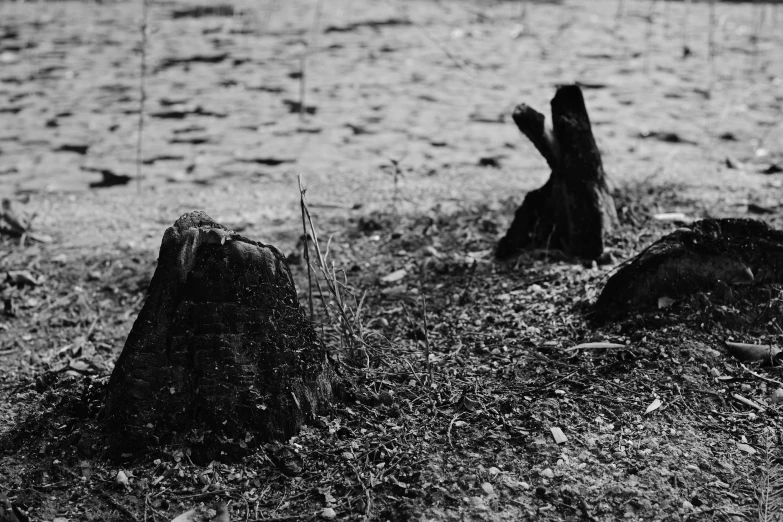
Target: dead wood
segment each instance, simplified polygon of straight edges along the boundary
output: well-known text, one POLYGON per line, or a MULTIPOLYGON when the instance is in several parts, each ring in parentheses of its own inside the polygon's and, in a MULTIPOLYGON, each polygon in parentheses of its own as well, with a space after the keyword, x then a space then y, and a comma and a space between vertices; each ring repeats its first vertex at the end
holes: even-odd
POLYGON ((283 256, 276 248, 246 239, 226 229, 200 211, 183 215, 164 235, 157 267, 149 288, 147 300, 132 329, 110 379, 104 407, 104 421, 112 450, 127 452, 170 440, 174 433, 211 433, 248 442, 286 439, 297 433, 302 422, 324 408, 331 398, 332 370, 315 332, 300 307, 291 274, 283 256))
POLYGON ((533 144, 548 163, 552 171, 550 178, 544 186, 527 194, 505 236, 499 242, 496 254, 499 258, 506 258, 517 254, 526 249, 542 248, 560 250, 572 256, 594 259, 603 254, 604 236, 618 223, 613 198, 609 192, 601 158, 592 133, 590 121, 580 88, 574 85, 560 87, 551 103, 553 127, 550 131, 545 124, 545 116, 524 104, 518 106, 513 113, 513 119, 518 128, 533 144))
POLYGON ((783 231, 773 229, 763 222, 749 219, 706 219, 677 230, 655 242, 618 270, 607 282, 595 306, 594 317, 599 321, 617 318, 631 312, 657 309, 660 297, 676 299, 698 291, 718 291, 724 294, 736 285, 783 283, 783 231))

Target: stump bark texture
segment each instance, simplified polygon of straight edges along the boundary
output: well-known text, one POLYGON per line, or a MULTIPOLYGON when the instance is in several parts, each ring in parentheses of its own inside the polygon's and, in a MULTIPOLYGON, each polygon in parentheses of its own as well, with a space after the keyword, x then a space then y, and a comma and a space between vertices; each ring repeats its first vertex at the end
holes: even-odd
POLYGON ((539 189, 529 192, 516 212, 510 228, 498 244, 496 255, 500 258, 511 257, 526 249, 559 249, 571 256, 593 259, 603 254, 604 237, 617 223, 616 210, 608 186, 600 155, 594 139, 588 114, 580 88, 575 85, 559 87, 551 103, 553 126, 551 130, 545 126, 545 116, 525 104, 519 105, 512 115, 518 128, 533 144, 546 160, 552 171, 548 182, 539 189))
POLYGON ((327 406, 332 396, 333 373, 326 353, 300 307, 290 270, 278 249, 241 237, 218 224, 201 211, 183 215, 164 235, 157 266, 148 291, 147 299, 132 329, 110 379, 104 407, 104 418, 111 449, 127 452, 170 440, 175 433, 198 432, 247 440, 264 441, 285 439, 297 433, 302 422, 327 406))
POLYGON ((773 229, 763 222, 747 219, 706 219, 679 229, 657 241, 619 269, 607 282, 594 308, 594 317, 598 322, 618 318, 632 312, 658 309, 660 297, 676 299, 698 291, 720 290, 724 294, 726 289, 736 285, 783 283, 783 231, 773 229))

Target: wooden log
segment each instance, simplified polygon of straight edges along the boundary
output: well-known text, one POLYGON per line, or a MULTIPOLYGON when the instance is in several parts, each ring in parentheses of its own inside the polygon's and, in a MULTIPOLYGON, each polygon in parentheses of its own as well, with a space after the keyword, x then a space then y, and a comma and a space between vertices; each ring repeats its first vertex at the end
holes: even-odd
POLYGON ((594 308, 593 316, 598 322, 621 317, 631 312, 655 310, 658 306, 658 300, 663 297, 677 299, 697 291, 711 291, 741 285, 783 282, 783 231, 773 229, 763 222, 749 219, 706 219, 677 230, 655 242, 618 270, 607 282, 594 308))
POLYGON ((333 372, 326 353, 300 307, 292 276, 282 254, 274 247, 246 239, 218 224, 201 211, 183 215, 164 235, 157 266, 148 291, 148 297, 132 329, 111 376, 104 405, 103 419, 111 452, 132 452, 172 440, 176 434, 199 432, 249 442, 284 440, 297 433, 303 422, 328 406, 332 393, 333 372))
POLYGON ((522 204, 517 210, 509 230, 499 243, 496 252, 498 258, 508 258, 530 248, 542 248, 560 250, 571 256, 593 259, 603 254, 604 236, 617 225, 616 210, 608 186, 600 155, 594 139, 588 114, 580 88, 575 85, 559 87, 551 103, 553 130, 547 129, 544 116, 527 105, 519 105, 512 115, 518 128, 533 144, 551 167, 551 176, 544 186, 527 194, 522 204))

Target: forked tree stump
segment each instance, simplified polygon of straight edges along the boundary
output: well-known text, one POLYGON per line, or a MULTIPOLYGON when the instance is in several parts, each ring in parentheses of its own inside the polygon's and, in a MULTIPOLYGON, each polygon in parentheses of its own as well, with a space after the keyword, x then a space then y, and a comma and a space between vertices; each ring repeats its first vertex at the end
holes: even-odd
POLYGON ((519 129, 533 144, 546 160, 553 172, 544 186, 527 194, 522 204, 517 210, 509 230, 499 243, 496 252, 497 257, 506 258, 516 255, 526 249, 562 250, 566 255, 594 260, 603 253, 604 237, 617 223, 616 209, 607 185, 607 179, 593 135, 586 107, 580 88, 575 85, 559 87, 551 103, 553 130, 546 129, 544 116, 525 104, 519 105, 513 113, 513 119, 519 129))
POLYGON ((148 291, 148 297, 130 333, 109 381, 104 411, 105 426, 112 451, 130 452, 171 440, 174 433, 198 432, 247 441, 284 440, 297 433, 303 421, 325 408, 332 397, 333 370, 313 328, 300 307, 292 276, 283 256, 276 248, 235 235, 200 211, 183 215, 164 235, 157 266, 148 291))
POLYGON ((735 285, 783 283, 783 231, 773 229, 763 222, 747 219, 706 219, 679 229, 655 242, 618 270, 607 282, 594 308, 594 317, 598 322, 621 317, 631 312, 655 310, 659 307, 659 299, 663 297, 677 299, 699 291, 727 290, 735 285))

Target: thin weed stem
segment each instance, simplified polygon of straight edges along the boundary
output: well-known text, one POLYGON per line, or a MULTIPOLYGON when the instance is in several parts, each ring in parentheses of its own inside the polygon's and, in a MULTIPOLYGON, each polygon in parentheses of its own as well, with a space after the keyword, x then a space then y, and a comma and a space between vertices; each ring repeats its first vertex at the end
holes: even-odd
POLYGON ((307 266, 308 276, 308 296, 310 319, 312 323, 314 319, 313 288, 312 279, 312 272, 309 254, 309 244, 308 240, 309 236, 306 224, 306 207, 304 198, 305 194, 305 191, 302 187, 301 175, 298 175, 298 185, 300 193, 300 202, 303 232, 302 238, 304 245, 304 259, 307 266))
POLYGON ((347 345, 350 355, 354 356, 358 353, 356 348, 364 348, 368 367, 370 362, 366 344, 361 334, 360 316, 361 308, 364 302, 364 295, 356 312, 351 310, 343 294, 346 290, 349 295, 353 295, 348 286, 346 277, 343 271, 343 281, 338 280, 338 272, 334 262, 328 259, 332 238, 327 243, 327 251, 323 253, 319 243, 317 231, 305 199, 305 191, 302 187, 300 176, 299 181, 300 199, 303 227, 306 239, 312 242, 315 259, 313 260, 307 254, 308 274, 310 289, 310 304, 311 316, 314 316, 312 293, 312 280, 314 276, 324 310, 329 324, 336 325, 338 329, 338 337, 341 345, 347 345), (326 293, 321 286, 322 278, 326 288, 326 293), (324 296, 328 294, 331 298, 328 303, 324 296), (313 269, 318 270, 319 274, 312 274, 313 269))

